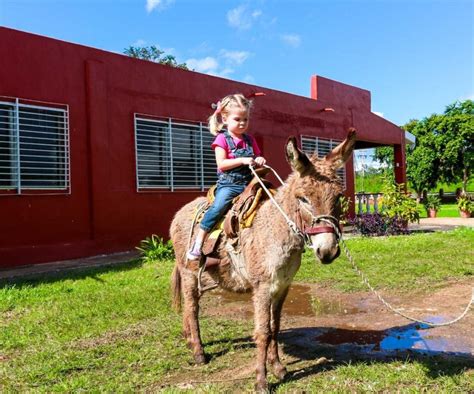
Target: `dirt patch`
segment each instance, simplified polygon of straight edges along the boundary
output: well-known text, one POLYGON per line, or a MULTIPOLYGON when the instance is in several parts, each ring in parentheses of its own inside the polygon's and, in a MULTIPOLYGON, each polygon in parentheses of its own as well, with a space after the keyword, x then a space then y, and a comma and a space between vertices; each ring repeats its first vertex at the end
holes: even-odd
MULTIPOLYGON (((279 338, 282 362, 286 365, 290 373, 290 379, 300 379, 356 360, 369 360, 383 362, 392 360, 429 359, 433 356, 455 361, 459 358, 462 362, 474 365, 474 315, 472 309, 465 318, 452 326, 429 328, 411 322, 388 311, 371 292, 343 293, 314 284, 293 284, 283 309, 281 334, 279 338)), ((414 317, 438 322, 452 319, 463 311, 471 296, 472 282, 456 282, 429 294, 403 294, 391 292, 383 292, 386 298, 405 313, 414 317)), ((169 374, 156 388, 177 387, 184 389, 194 389, 203 384, 220 384, 228 390, 230 385, 242 388, 252 383, 255 377, 254 368, 254 346, 249 346, 234 353, 217 371, 194 369, 189 371, 169 374)), ((217 290, 205 294, 201 302, 202 315, 209 318, 222 317, 248 321, 253 319, 253 308, 250 294, 237 294, 217 290)), ((228 338, 232 341, 252 343, 250 335, 246 338, 228 338)))
MULTIPOLYGON (((313 284, 293 284, 283 307, 282 322, 282 340, 288 340, 296 334, 301 337, 309 337, 314 344, 332 347, 336 350, 350 352, 355 350, 382 357, 405 351, 434 355, 447 354, 472 357, 474 353, 474 317, 471 310, 465 318, 453 325, 433 328, 406 320, 390 311, 370 292, 343 293, 313 284)), ((385 292, 384 296, 394 306, 407 315, 420 319, 438 323, 450 320, 461 314, 471 298, 472 290, 472 282, 457 282, 450 285, 431 294, 405 294, 385 292)), ((248 320, 253 318, 253 309, 250 294, 234 294, 218 290, 203 297, 203 314, 207 316, 222 316, 248 320)), ((309 344, 304 340, 304 347, 309 344)))

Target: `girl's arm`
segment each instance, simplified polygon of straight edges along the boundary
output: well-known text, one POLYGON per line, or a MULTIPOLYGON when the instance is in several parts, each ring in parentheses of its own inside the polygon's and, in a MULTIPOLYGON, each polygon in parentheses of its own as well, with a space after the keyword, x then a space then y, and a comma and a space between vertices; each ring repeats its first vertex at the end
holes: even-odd
POLYGON ((255 164, 254 158, 248 157, 244 158, 240 158, 228 159, 226 150, 222 147, 216 146, 215 149, 215 154, 217 166, 220 171, 226 171, 238 167, 242 165, 246 165, 255 164))

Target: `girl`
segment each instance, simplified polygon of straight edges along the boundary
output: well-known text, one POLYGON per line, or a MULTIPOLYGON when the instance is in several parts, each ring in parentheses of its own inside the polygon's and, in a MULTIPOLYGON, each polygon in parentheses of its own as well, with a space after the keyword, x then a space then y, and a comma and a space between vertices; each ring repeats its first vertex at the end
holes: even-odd
POLYGON ((187 253, 188 260, 197 260, 201 258, 201 248, 205 237, 214 226, 230 208, 233 198, 242 193, 253 177, 249 165, 263 166, 267 160, 260 156, 261 152, 255 139, 246 133, 249 125, 249 113, 252 102, 241 94, 227 95, 218 103, 216 109, 209 119, 209 128, 211 133, 217 136, 211 146, 214 150, 218 169, 218 179, 214 202, 206 212, 200 224, 200 228, 193 246, 187 253), (222 131, 223 126, 227 127, 227 131, 222 131))

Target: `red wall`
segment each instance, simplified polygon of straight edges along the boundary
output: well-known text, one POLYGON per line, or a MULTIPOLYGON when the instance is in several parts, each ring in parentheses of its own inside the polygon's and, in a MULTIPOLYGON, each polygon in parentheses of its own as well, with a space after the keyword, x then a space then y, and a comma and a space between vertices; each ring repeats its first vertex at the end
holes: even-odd
MULTIPOLYGON (((71 195, 42 195, 31 196, 21 195, 0 196, 0 267, 43 262, 133 249, 143 238, 153 233, 166 237, 173 214, 184 204, 201 193, 194 191, 136 193, 136 183, 133 115, 137 113, 205 122, 211 111, 211 103, 232 92, 265 92, 266 96, 256 98, 252 116, 251 131, 261 144, 267 161, 283 176, 290 172, 283 155, 283 147, 288 135, 313 135, 326 138, 343 139, 349 125, 359 129, 358 139, 369 143, 403 145, 404 134, 399 128, 370 112, 370 92, 316 76, 311 79, 312 99, 189 71, 177 69, 61 41, 0 27, 0 96, 5 96, 65 104, 69 106, 71 173, 71 195), (325 107, 332 107, 334 112, 323 111, 325 107)), ((351 161, 347 168, 348 193, 353 194, 353 166, 351 161)), ((401 158, 404 164, 404 151, 400 150, 401 158)))

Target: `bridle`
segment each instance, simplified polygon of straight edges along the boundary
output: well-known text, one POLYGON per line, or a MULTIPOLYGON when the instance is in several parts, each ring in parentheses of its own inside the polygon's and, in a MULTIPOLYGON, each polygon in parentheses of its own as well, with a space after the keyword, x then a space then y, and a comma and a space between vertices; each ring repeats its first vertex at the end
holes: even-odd
MULTIPOLYGON (((252 165, 249 165, 250 169, 270 199, 285 219, 288 225, 293 232, 302 238, 305 244, 309 246, 312 246, 311 236, 326 233, 334 233, 336 237, 336 241, 339 242, 341 235, 339 228, 339 223, 338 219, 331 215, 316 215, 310 210, 304 206, 302 200, 298 199, 300 205, 298 206, 304 208, 310 216, 310 225, 307 226, 298 210, 297 215, 297 219, 302 224, 299 226, 292 220, 287 215, 276 201, 273 196, 259 176, 252 165), (328 225, 318 225, 321 223, 324 223, 328 225), (303 230, 299 228, 303 226, 303 230)), ((275 175, 283 186, 284 182, 274 169, 269 166, 263 166, 271 170, 275 175)))
POLYGON ((335 217, 331 215, 316 215, 307 207, 302 204, 304 204, 299 198, 299 207, 297 211, 298 221, 302 224, 303 230, 300 229, 300 233, 302 234, 306 244, 310 247, 312 245, 311 236, 320 234, 329 233, 335 233, 337 243, 341 237, 339 226, 339 220, 335 217), (310 224, 308 225, 304 221, 300 211, 300 207, 304 209, 310 217, 310 224))

